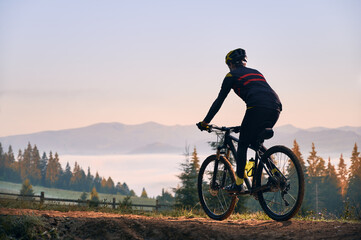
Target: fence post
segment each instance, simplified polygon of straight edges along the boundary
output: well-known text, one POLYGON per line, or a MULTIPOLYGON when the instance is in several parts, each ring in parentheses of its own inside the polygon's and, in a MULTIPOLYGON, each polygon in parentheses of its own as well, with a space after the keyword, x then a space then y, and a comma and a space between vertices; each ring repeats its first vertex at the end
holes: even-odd
POLYGON ((159 207, 158 203, 159 204, 158 199, 157 198, 156 203, 156 208, 155 206, 156 213, 158 211, 159 207))
POLYGON ((40 204, 42 205, 44 202, 44 197, 45 199, 44 194, 44 192, 41 192, 40 199, 40 204))
POLYGON ((114 199, 113 197, 112 208, 115 209, 116 201, 115 197, 114 199))

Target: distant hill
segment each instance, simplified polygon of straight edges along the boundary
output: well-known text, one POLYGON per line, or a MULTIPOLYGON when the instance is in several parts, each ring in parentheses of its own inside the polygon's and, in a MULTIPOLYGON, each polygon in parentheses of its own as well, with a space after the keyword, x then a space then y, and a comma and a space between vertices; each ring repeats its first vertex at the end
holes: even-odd
MULTIPOLYGON (((216 135, 199 131, 195 125, 181 126, 182 125, 168 126, 163 125, 153 122, 143 123, 145 124, 131 125, 127 125, 120 123, 100 123, 85 127, 80 128, 55 131, 47 131, 30 134, 0 137, 0 141, 5 152, 11 144, 16 155, 19 149, 24 149, 28 143, 36 144, 41 151, 53 151, 63 155, 67 154, 80 155, 126 154, 169 153, 183 153, 186 145, 191 147, 196 146, 199 153, 210 153, 211 150, 207 142, 216 140, 216 135)), ((275 128, 275 136, 264 144, 267 146, 278 144, 282 144, 292 147, 295 138, 299 144, 303 154, 306 159, 314 141, 318 154, 325 158, 331 157, 338 158, 342 152, 345 155, 350 155, 355 142, 361 148, 361 127, 344 127, 332 129, 328 128, 320 128, 302 129, 289 125, 286 125, 275 128)))

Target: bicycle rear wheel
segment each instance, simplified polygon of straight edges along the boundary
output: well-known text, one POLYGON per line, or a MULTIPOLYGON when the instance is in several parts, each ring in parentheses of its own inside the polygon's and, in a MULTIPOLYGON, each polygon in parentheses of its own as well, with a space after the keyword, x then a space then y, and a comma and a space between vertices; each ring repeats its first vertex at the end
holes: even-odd
POLYGON ((216 220, 221 220, 225 219, 230 216, 234 209, 237 201, 237 197, 235 195, 231 195, 224 190, 224 187, 235 182, 235 175, 231 165, 225 157, 220 156, 218 160, 216 155, 211 155, 204 161, 200 169, 198 177, 198 191, 200 202, 204 210, 209 217, 216 220))
POLYGON ((270 170, 268 165, 260 164, 257 170, 256 177, 256 187, 267 186, 266 190, 258 192, 258 199, 262 208, 269 217, 278 221, 285 221, 293 217, 297 213, 301 206, 304 194, 304 174, 298 159, 290 149, 284 146, 274 146, 267 150, 262 157, 261 162, 265 163, 266 161, 270 160, 272 166, 270 170), (268 171, 265 170, 266 167, 268 171))

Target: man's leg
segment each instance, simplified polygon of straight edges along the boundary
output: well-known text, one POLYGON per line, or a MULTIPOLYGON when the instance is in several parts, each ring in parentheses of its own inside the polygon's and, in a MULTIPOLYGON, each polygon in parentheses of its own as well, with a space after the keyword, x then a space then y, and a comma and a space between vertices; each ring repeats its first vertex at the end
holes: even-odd
POLYGON ((257 110, 255 109, 248 109, 245 114, 244 118, 242 122, 241 127, 239 138, 239 141, 237 150, 236 163, 237 163, 236 174, 241 180, 238 181, 243 183, 245 166, 247 161, 247 152, 248 148, 254 137, 255 133, 257 129, 257 120, 260 118, 257 118, 257 110))
POLYGON ((273 127, 277 121, 279 116, 279 111, 275 110, 260 108, 253 108, 247 110, 241 125, 241 129, 240 133, 236 159, 237 166, 236 171, 236 182, 238 185, 243 183, 245 167, 247 160, 247 151, 250 144, 255 142, 257 137, 264 128, 269 127, 273 127))
POLYGON ((244 179, 244 171, 247 159, 247 153, 248 147, 251 142, 252 137, 254 130, 255 124, 255 112, 252 108, 246 111, 243 121, 241 125, 239 142, 238 143, 237 153, 235 157, 236 163, 236 183, 229 186, 227 186, 226 190, 232 193, 235 193, 244 191, 243 185, 244 179))

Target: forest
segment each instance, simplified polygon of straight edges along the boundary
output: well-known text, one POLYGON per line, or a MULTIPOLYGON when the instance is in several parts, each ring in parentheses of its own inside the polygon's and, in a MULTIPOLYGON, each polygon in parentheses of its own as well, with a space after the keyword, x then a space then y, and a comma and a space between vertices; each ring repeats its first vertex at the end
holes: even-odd
MULTIPOLYGON (((356 142, 351 153, 350 164, 348 168, 342 153, 337 165, 333 165, 330 158, 326 160, 317 154, 316 147, 313 142, 308 156, 303 156, 296 140, 294 140, 292 150, 299 159, 305 176, 305 195, 299 215, 308 215, 351 218, 361 218, 361 157, 356 142)), ((119 182, 115 185, 111 177, 105 178, 96 173, 95 178, 90 172, 90 167, 86 173, 76 162, 72 171, 68 163, 64 170, 60 164, 58 154, 50 152, 48 157, 44 152, 41 158, 36 145, 31 146, 30 142, 24 151, 19 150, 16 160, 11 145, 5 153, 0 142, 0 180, 20 183, 28 179, 34 185, 87 192, 89 192, 95 187, 98 192, 135 196, 134 191, 129 189, 126 183, 119 182)), ((177 187, 173 189, 174 195, 162 189, 162 195, 157 197, 160 203, 176 205, 176 207, 192 209, 198 208, 197 177, 201 163, 195 146, 193 152, 186 151, 184 161, 181 165, 181 172, 178 176, 180 183, 177 187)), ((240 198, 236 208, 236 213, 251 212, 260 210, 257 202, 248 196, 240 198)), ((141 197, 147 197, 144 187, 141 197)))
POLYGON ((106 178, 102 177, 96 172, 95 176, 92 175, 89 166, 86 173, 79 164, 75 163, 72 171, 68 162, 64 170, 59 161, 59 154, 50 152, 48 156, 45 152, 40 156, 39 151, 36 145, 32 146, 29 142, 27 148, 19 151, 16 158, 11 145, 9 147, 7 152, 4 151, 0 142, 0 180, 18 183, 23 182, 28 179, 32 185, 38 185, 48 187, 87 192, 89 192, 95 187, 98 192, 101 193, 120 194, 130 196, 134 196, 136 195, 134 191, 129 189, 128 185, 124 182, 115 184, 111 177, 106 178))

